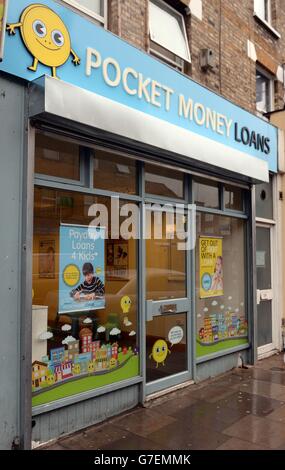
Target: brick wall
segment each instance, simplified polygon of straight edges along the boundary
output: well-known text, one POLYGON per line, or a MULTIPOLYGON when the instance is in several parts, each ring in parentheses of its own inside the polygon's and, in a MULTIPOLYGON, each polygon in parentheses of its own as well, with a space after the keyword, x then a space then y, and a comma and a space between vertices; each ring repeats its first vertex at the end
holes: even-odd
POLYGON ((111 31, 140 49, 146 50, 148 47, 148 0, 108 0, 108 27, 111 31))
MULTIPOLYGON (((285 0, 272 0, 272 23, 274 27, 280 34, 281 38, 277 38, 263 25, 253 17, 253 0, 203 0, 203 17, 202 22, 193 15, 184 16, 190 47, 192 59, 191 67, 187 71, 192 78, 248 110, 255 112, 255 77, 256 63, 248 57, 247 44, 248 39, 254 44, 258 62, 271 73, 276 74, 277 68, 285 62, 285 0), (200 69, 200 51, 204 48, 211 48, 214 53, 214 68, 205 72, 200 69)), ((148 0, 109 0, 109 29, 135 46, 147 51, 149 46, 148 29, 148 0)), ((284 93, 283 84, 275 80, 275 109, 283 108, 284 103, 283 99, 284 93)), ((167 0, 172 3, 178 0, 167 0)))

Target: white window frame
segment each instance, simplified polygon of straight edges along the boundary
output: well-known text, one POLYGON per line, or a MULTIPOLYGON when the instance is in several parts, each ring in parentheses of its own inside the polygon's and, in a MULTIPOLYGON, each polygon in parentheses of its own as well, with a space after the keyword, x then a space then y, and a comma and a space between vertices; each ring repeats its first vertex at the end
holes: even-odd
POLYGON ((266 27, 275 37, 279 39, 281 36, 275 29, 272 25, 272 0, 258 0, 254 0, 254 14, 253 12, 254 17, 266 27), (258 3, 262 1, 264 4, 264 13, 265 11, 264 17, 261 13, 261 11, 258 3))
POLYGON ((254 0, 254 14, 260 18, 263 21, 271 25, 272 21, 272 5, 271 0, 254 0), (264 10, 264 15, 263 13, 264 10))
MULTIPOLYGON (((189 57, 189 61, 176 55, 176 54, 169 50, 170 53, 177 57, 178 57, 179 61, 171 60, 168 56, 163 54, 159 52, 155 49, 150 46, 149 52, 153 55, 167 63, 173 67, 183 72, 184 70, 184 66, 185 62, 191 64, 191 55, 188 40, 185 23, 183 15, 172 7, 162 0, 149 0, 149 5, 151 2, 167 12, 171 15, 179 19, 182 25, 183 33, 185 39, 187 52, 189 57)), ((159 46, 166 50, 165 46, 162 45, 151 38, 150 26, 150 22, 149 20, 148 29, 149 37, 151 42, 155 43, 159 46)))
POLYGON ((269 109, 265 111, 257 107, 257 100, 256 103, 256 110, 258 115, 262 117, 263 117, 264 113, 270 112, 274 111, 274 76, 272 75, 263 68, 257 64, 256 65, 256 72, 258 72, 266 78, 269 82, 269 109))
POLYGON ((256 216, 256 224, 257 226, 270 229, 271 269, 271 288, 273 293, 272 304, 272 343, 257 348, 258 359, 262 359, 271 355, 277 350, 282 351, 281 322, 283 314, 282 307, 283 303, 282 280, 282 267, 278 260, 278 254, 283 243, 282 223, 280 221, 280 214, 282 210, 280 201, 278 199, 278 192, 280 188, 280 181, 278 175, 273 175, 271 180, 272 188, 272 192, 273 212, 272 219, 264 219, 256 216))
POLYGON ((104 28, 107 28, 107 23, 108 13, 107 8, 108 0, 103 0, 103 8, 104 12, 103 16, 96 13, 80 4, 80 0, 60 0, 61 3, 66 4, 72 7, 75 11, 79 11, 90 17, 94 18, 95 20, 104 26, 104 28))
POLYGON ((272 7, 271 0, 263 0, 264 4, 264 12, 265 10, 264 20, 271 25, 272 23, 272 7))

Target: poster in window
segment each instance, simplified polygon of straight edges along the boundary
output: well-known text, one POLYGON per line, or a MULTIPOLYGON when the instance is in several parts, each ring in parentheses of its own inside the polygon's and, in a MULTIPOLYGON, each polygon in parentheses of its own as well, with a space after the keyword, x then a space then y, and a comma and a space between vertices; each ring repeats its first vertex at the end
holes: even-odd
POLYGON ((107 271, 107 275, 108 279, 117 280, 128 280, 129 276, 129 249, 127 241, 117 240, 109 240, 107 243, 107 252, 106 257, 107 271))
POLYGON ((102 227, 93 227, 78 225, 61 224, 60 229, 59 285, 59 314, 89 311, 98 309, 105 308, 105 280, 104 257, 105 229, 102 227))
POLYGON ((200 236, 199 241, 200 280, 200 299, 221 296, 224 294, 223 264, 223 239, 219 237, 200 236))
POLYGON ((42 239, 39 243, 39 278, 55 279, 55 264, 56 248, 56 244, 54 239, 42 239))
POLYGON ((5 32, 6 28, 6 21, 8 5, 8 0, 0 0, 0 61, 3 59, 4 49, 5 32))

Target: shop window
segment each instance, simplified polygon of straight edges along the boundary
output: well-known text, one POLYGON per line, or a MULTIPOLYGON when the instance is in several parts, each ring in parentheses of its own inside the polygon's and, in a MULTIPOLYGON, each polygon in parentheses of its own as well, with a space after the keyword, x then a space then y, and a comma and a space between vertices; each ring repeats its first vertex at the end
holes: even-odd
POLYGON ((100 23, 104 24, 106 23, 107 9, 107 1, 105 0, 62 0, 63 2, 68 4, 76 9, 80 10, 88 15, 93 17, 99 21, 100 23))
POLYGON ((149 164, 145 164, 145 191, 146 193, 164 197, 174 198, 178 198, 182 199, 184 196, 184 173, 180 172, 160 166, 153 165, 149 164))
POLYGON ((197 213, 196 284, 196 310, 197 334, 196 341, 198 358, 236 347, 248 343, 248 327, 245 296, 245 223, 242 219, 203 213, 197 213))
POLYGON ((264 27, 265 27, 268 32, 270 32, 275 39, 280 39, 281 37, 280 33, 275 29, 273 23, 275 23, 276 17, 276 0, 254 0, 254 16, 257 21, 264 27))
POLYGON ((187 370, 187 313, 175 314, 175 306, 171 306, 171 299, 179 299, 187 297, 186 280, 186 250, 179 250, 179 240, 178 233, 180 228, 185 231, 186 217, 183 213, 177 214, 157 209, 155 204, 146 211, 147 238, 146 243, 146 300, 159 301, 168 300, 170 304, 169 309, 165 314, 148 318, 146 325, 146 378, 147 382, 168 377, 187 370), (169 333, 173 328, 182 331, 182 337, 175 346, 169 342, 168 346, 171 353, 160 369, 155 359, 154 344, 159 348, 159 342, 165 337, 164 348, 169 340, 169 333), (172 307, 174 310, 171 314, 172 307))
POLYGON ((254 12, 259 18, 268 23, 271 24, 272 20, 271 0, 254 0, 254 12))
POLYGON ((224 187, 224 201, 225 209, 233 210, 238 211, 243 211, 244 207, 243 208, 244 191, 241 189, 237 187, 226 184, 224 187))
POLYGON ((202 178, 195 178, 193 181, 193 191, 194 203, 198 206, 212 208, 216 209, 220 209, 220 187, 219 183, 211 180, 207 180, 202 178))
POLYGON ((48 176, 79 181, 80 179, 80 146, 77 144, 64 138, 51 135, 47 133, 40 132, 36 132, 35 143, 36 148, 35 153, 35 173, 48 176))
POLYGON ((186 31, 184 19, 182 15, 172 8, 166 3, 161 0, 151 0, 149 3, 149 18, 150 40, 150 53, 163 60, 172 66, 182 71, 184 67, 184 62, 190 63, 191 59, 186 31))
POLYGON ((273 110, 274 88, 274 82, 273 78, 269 74, 257 67, 256 72, 256 109, 261 113, 265 113, 269 112, 273 110))
POLYGON ((147 211, 147 230, 150 230, 148 239, 146 241, 146 296, 148 300, 164 300, 168 298, 181 298, 186 297, 186 251, 178 249, 179 241, 177 237, 176 228, 179 224, 185 224, 184 215, 176 214, 170 222, 167 217, 167 213, 163 212, 147 211), (156 237, 156 229, 161 226, 161 235, 156 237))
POLYGON ((269 183, 257 184, 255 188, 256 196, 256 217, 266 219, 273 219, 273 197, 272 180, 271 176, 269 183))
POLYGON ((114 192, 118 192, 130 194, 137 194, 137 165, 134 160, 124 157, 118 156, 106 151, 96 150, 94 158, 94 187, 98 189, 105 189, 114 192))
MULTIPOLYGON (((92 230, 89 225, 97 213, 94 203, 104 205, 108 217, 111 211, 111 199, 106 197, 97 197, 77 192, 35 187, 34 216, 33 261, 32 389, 32 406, 42 405, 70 396, 86 392, 139 375, 138 344, 138 289, 137 242, 135 238, 112 237, 110 224, 108 220, 96 223, 92 230)), ((134 219, 134 225, 138 225, 138 210, 134 219)), ((120 222, 126 221, 127 217, 121 216, 120 222)))

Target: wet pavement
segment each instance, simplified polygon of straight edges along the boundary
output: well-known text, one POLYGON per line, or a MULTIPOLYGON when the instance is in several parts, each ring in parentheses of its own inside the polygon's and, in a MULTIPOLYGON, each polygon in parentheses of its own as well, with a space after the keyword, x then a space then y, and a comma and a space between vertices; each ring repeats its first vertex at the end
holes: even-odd
POLYGON ((285 450, 285 370, 284 355, 280 354, 258 362, 256 366, 245 369, 235 369, 214 379, 179 390, 148 403, 147 408, 139 407, 124 414, 59 440, 54 444, 45 448, 52 450, 167 450, 189 449, 245 450, 285 450))

